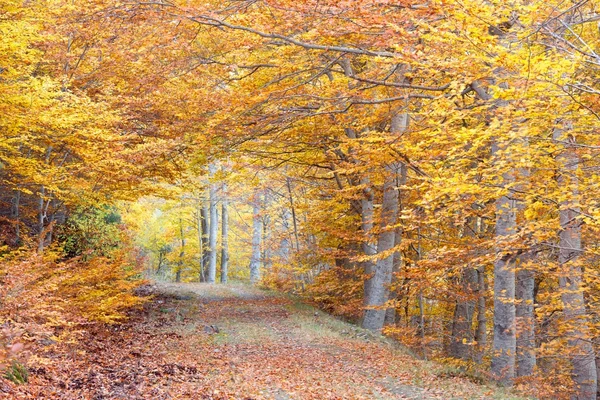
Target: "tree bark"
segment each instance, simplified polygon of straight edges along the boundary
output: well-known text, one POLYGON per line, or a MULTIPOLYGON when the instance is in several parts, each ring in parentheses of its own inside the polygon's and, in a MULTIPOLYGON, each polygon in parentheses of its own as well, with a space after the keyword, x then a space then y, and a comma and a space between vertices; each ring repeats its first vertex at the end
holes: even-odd
POLYGON ((449 355, 452 357, 467 360, 471 359, 473 345, 472 343, 474 338, 472 326, 473 326, 473 318, 475 310, 475 302, 474 295, 478 282, 478 275, 477 270, 471 267, 466 267, 461 274, 462 293, 460 293, 456 303, 453 320, 451 338, 449 349, 449 355))
MULTIPOLYGON (((515 374, 516 331, 515 290, 515 256, 507 248, 507 240, 515 233, 516 225, 516 205, 514 200, 507 194, 498 199, 496 203, 496 225, 495 232, 497 244, 497 258, 494 264, 494 327, 493 350, 491 368, 491 372, 495 379, 500 385, 507 386, 512 385, 515 374)), ((515 181, 512 173, 503 173, 503 184, 508 188, 515 181)), ((492 154, 497 154, 499 150, 498 145, 494 144, 492 154)))
MULTIPOLYGON (((38 254, 42 254, 44 250, 47 232, 45 228, 45 221, 47 218, 47 208, 45 207, 45 203, 46 189, 44 185, 40 185, 40 190, 38 202, 38 246, 37 250, 38 254)), ((46 165, 50 163, 50 158, 53 148, 52 146, 49 146, 46 151, 45 160, 46 165)))
POLYGON ((221 274, 220 279, 221 283, 226 283, 228 279, 229 250, 228 245, 228 232, 229 228, 228 205, 228 201, 226 195, 226 185, 223 185, 222 214, 221 215, 222 222, 221 241, 222 246, 221 249, 221 274))
POLYGON ((477 319, 477 327, 475 336, 476 346, 475 360, 479 365, 483 360, 483 355, 487 342, 487 329, 486 306, 486 299, 485 266, 480 266, 477 270, 478 282, 477 319))
MULTIPOLYGON (((532 376, 536 364, 536 351, 535 328, 536 320, 534 307, 535 299, 535 272, 530 264, 537 255, 533 252, 531 238, 522 238, 525 247, 517 259, 517 266, 515 288, 515 296, 517 337, 516 342, 516 377, 532 376)), ((527 168, 520 168, 521 176, 524 182, 530 181, 530 170, 527 168)), ((519 213, 524 213, 526 205, 524 201, 518 201, 517 205, 519 213)), ((529 139, 522 139, 523 144, 527 149, 529 146, 529 139)), ((524 191, 519 184, 516 190, 524 191)))
POLYGON ((203 281, 207 283, 208 279, 209 262, 211 255, 211 250, 209 244, 209 216, 210 212, 209 208, 209 203, 205 201, 200 212, 201 213, 202 247, 202 264, 204 268, 204 272, 203 281))
POLYGON ((199 249, 199 263, 200 271, 198 279, 200 283, 201 282, 205 281, 206 268, 205 259, 204 255, 205 251, 203 235, 202 218, 202 213, 200 205, 198 205, 195 215, 196 219, 196 223, 197 237, 199 249))
POLYGON ((253 208, 252 242, 252 252, 250 264, 250 279, 252 283, 257 283, 261 278, 260 263, 261 265, 261 238, 262 232, 261 215, 261 209, 260 192, 257 191, 254 196, 252 204, 253 208))
POLYGON ((527 252, 519 257, 518 261, 519 265, 516 275, 516 287, 515 291, 516 303, 517 337, 516 345, 517 347, 517 366, 516 375, 520 377, 532 375, 536 364, 535 341, 535 325, 534 302, 534 288, 535 284, 534 279, 535 275, 533 270, 524 265, 529 261, 531 253, 527 252))
MULTIPOLYGON (((218 232, 217 187, 214 182, 209 182, 209 241, 210 253, 208 267, 208 277, 207 281, 210 283, 214 283, 216 279, 217 263, 217 238, 218 232)), ((212 178, 216 172, 216 166, 213 164, 209 164, 209 176, 212 178)))
POLYGON ((289 233, 290 230, 289 221, 291 217, 291 211, 285 207, 282 211, 281 215, 282 235, 280 240, 278 252, 278 256, 281 262, 285 263, 289 262, 290 256, 290 251, 291 243, 289 233))
MULTIPOLYGON (((576 175, 577 170, 580 160, 572 145, 574 140, 571 136, 565 139, 569 144, 565 145, 563 152, 556 157, 561 170, 558 171, 558 186, 570 192, 568 199, 561 202, 559 216, 561 230, 559 236, 559 253, 558 260, 560 269, 559 284, 567 329, 568 344, 570 348, 568 352, 572 363, 572 375, 575 386, 575 393, 572 398, 579 400, 591 400, 596 399, 597 387, 597 374, 594 351, 590 335, 589 318, 586 311, 582 283, 582 267, 577 263, 582 251, 580 211, 578 203, 579 192, 576 175)), ((564 139, 561 130, 556 130, 553 135, 555 140, 564 139)))
MULTIPOLYGON (((495 234, 497 251, 496 260, 494 264, 494 311, 493 315, 494 333, 492 348, 491 374, 499 385, 506 386, 512 386, 515 375, 516 331, 515 288, 515 255, 508 250, 507 240, 515 233, 516 229, 517 206, 510 193, 499 198, 496 202, 496 219, 495 234)), ((478 81, 474 81, 470 86, 483 101, 493 101, 493 109, 504 107, 508 105, 507 100, 496 99, 482 87, 478 81)), ((515 181, 514 170, 502 174, 504 187, 510 188, 515 181)), ((495 139, 492 145, 492 157, 500 158, 501 149, 495 139)), ((500 45, 508 46, 504 32, 499 31, 492 33, 499 36, 500 45)), ((505 72, 500 68, 494 72, 493 82, 505 72)), ((502 82, 500 86, 507 89, 506 83, 502 82)), ((503 160, 498 160, 497 164, 501 164, 503 160)))
MULTIPOLYGON (((403 260, 401 251, 397 248, 393 256, 392 282, 391 285, 396 287, 395 289, 390 291, 389 298, 392 299, 397 300, 400 294, 397 287, 398 285, 397 275, 401 269, 403 260)), ((407 170, 406 165, 401 164, 400 173, 397 177, 397 185, 399 193, 399 205, 398 212, 400 213, 403 209, 401 191, 400 187, 407 184, 407 170)), ((396 321, 396 308, 395 304, 393 307, 389 307, 386 311, 384 325, 394 325, 396 321)), ((403 231, 401 227, 395 228, 395 246, 397 247, 401 243, 403 231)))
POLYGON ((45 189, 44 185, 41 185, 40 190, 38 202, 38 246, 37 250, 38 254, 42 254, 44 249, 45 243, 45 237, 46 233, 44 227, 45 226, 44 222, 46 217, 44 213, 44 203, 45 189))
MULTIPOLYGON (((393 267, 393 253, 376 261, 374 270, 365 283, 365 289, 364 306, 366 307, 362 323, 363 328, 376 332, 380 332, 384 324, 386 310, 385 305, 388 299, 393 267)), ((399 196, 396 179, 401 167, 401 163, 394 163, 386 167, 387 175, 384 182, 383 195, 380 220, 380 231, 377 241, 377 253, 383 253, 392 249, 395 244, 395 228, 399 206, 399 196)), ((392 117, 391 128, 392 133, 400 134, 407 129, 409 117, 407 113, 398 113, 392 117)))
POLYGON ((293 231, 295 240, 296 248, 296 252, 300 251, 299 250, 299 237, 298 232, 296 212, 294 202, 291 181, 290 177, 286 177, 286 185, 288 192, 290 207, 292 217, 293 227, 293 231))
MULTIPOLYGON (((262 250, 262 262, 264 267, 267 271, 271 269, 272 264, 271 233, 272 235, 271 226, 271 219, 269 214, 265 213, 262 219, 262 228, 263 232, 262 243, 263 243, 262 250)), ((268 192, 265 191, 263 198, 263 203, 262 210, 268 210, 270 201, 269 197, 268 192)))
POLYGON ((364 238, 362 244, 362 252, 367 258, 363 263, 364 272, 366 277, 364 284, 364 292, 365 304, 372 295, 373 288, 373 283, 372 279, 375 273, 375 264, 372 258, 377 252, 375 244, 373 242, 372 236, 374 212, 374 203, 373 194, 370 186, 370 182, 368 178, 363 178, 360 183, 365 186, 364 195, 361 201, 361 227, 364 238))
MULTIPOLYGON (((423 289, 419 288, 417 300, 419 311, 419 325, 420 345, 423 359, 428 360, 427 351, 425 343, 425 319, 424 302, 423 289)), ((417 250, 415 260, 415 266, 422 258, 422 241, 421 226, 419 226, 417 232, 418 237, 417 242, 417 250)))
POLYGON ((12 209, 11 214, 15 228, 15 246, 19 246, 21 243, 21 238, 20 231, 21 227, 20 214, 20 208, 21 192, 18 188, 14 192, 14 196, 12 209))
POLYGON ((158 275, 160 274, 164 263, 165 257, 165 252, 164 252, 161 250, 159 250, 159 255, 157 268, 155 274, 158 275))
MULTIPOLYGON (((474 334, 473 329, 473 319, 476 307, 475 294, 478 289, 478 274, 477 270, 471 266, 468 266, 461 271, 460 282, 462 290, 457 296, 452 325, 452 329, 449 347, 449 355, 452 357, 465 360, 470 360, 472 356, 474 334)), ((473 217, 469 217, 464 225, 464 237, 473 238, 477 237, 477 222, 473 217)))
POLYGON ((185 250, 185 240, 183 226, 182 218, 179 218, 180 230, 180 238, 181 244, 178 263, 177 268, 175 281, 177 282, 181 282, 181 275, 183 267, 184 262, 185 250))
MULTIPOLYGON (((368 290, 365 294, 365 310, 362 327, 379 333, 383 328, 386 311, 384 307, 388 299, 388 287, 391 282, 393 263, 393 253, 386 257, 378 260, 374 265, 374 270, 372 275, 368 279, 368 290)), ((377 253, 382 253, 394 248, 395 234, 393 227, 396 223, 398 208, 398 192, 396 186, 395 176, 385 178, 380 227, 383 231, 378 235, 377 244, 377 253)), ((395 165, 387 168, 389 173, 395 173, 395 165)))
MULTIPOLYGON (((391 286, 397 286, 398 284, 397 273, 400 271, 402 263, 402 257, 401 252, 398 250, 393 253, 393 260, 392 277, 391 286)), ((395 324, 396 320, 396 306, 387 308, 384 321, 384 326, 390 326, 395 324)), ((395 231, 395 246, 398 246, 400 244, 402 236, 402 231, 399 227, 395 231)), ((397 288, 394 290, 390 290, 389 295, 390 299, 398 300, 399 294, 397 288)))

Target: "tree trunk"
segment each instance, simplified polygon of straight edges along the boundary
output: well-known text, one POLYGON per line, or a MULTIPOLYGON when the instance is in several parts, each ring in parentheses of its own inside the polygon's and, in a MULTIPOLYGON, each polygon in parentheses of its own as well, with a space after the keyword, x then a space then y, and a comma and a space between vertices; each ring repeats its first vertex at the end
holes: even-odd
MULTIPOLYGON (((271 242, 271 219, 269 214, 264 214, 262 221, 263 234, 262 243, 263 243, 262 250, 262 260, 264 268, 268 271, 272 265, 272 255, 271 242)), ((269 206, 269 199, 268 192, 265 192, 263 199, 263 204, 262 209, 267 210, 269 206)))
MULTIPOLYGON (((385 305, 388 299, 393 267, 393 253, 375 262, 373 273, 368 276, 365 285, 364 304, 366 308, 363 318, 362 327, 375 332, 380 332, 384 324, 386 310, 385 305)), ((395 228, 399 206, 399 196, 396 179, 401 167, 401 163, 395 163, 386 167, 387 175, 384 182, 383 195, 380 220, 380 227, 381 231, 378 236, 377 245, 377 253, 387 252, 395 246, 395 228)), ((390 131, 398 135, 407 129, 409 117, 407 113, 398 113, 392 117, 390 131)))
POLYGON ((37 253, 42 254, 44 249, 45 235, 46 233, 44 227, 44 222, 46 217, 44 214, 44 205, 45 187, 41 184, 38 202, 38 244, 37 253))
MULTIPOLYGON (((516 231, 517 206, 510 193, 499 198, 496 202, 496 221, 495 232, 497 252, 496 259, 494 263, 494 290, 493 294, 494 302, 494 333, 492 349, 491 373, 497 383, 503 386, 512 386, 515 375, 516 332, 515 285, 515 256, 507 248, 507 241, 516 231)), ((472 88, 483 101, 494 101, 493 109, 504 107, 508 105, 507 100, 496 99, 482 87, 479 82, 475 81, 471 84, 472 88)), ((504 187, 510 188, 515 180, 513 170, 502 174, 504 187)), ((499 152, 504 149, 499 148, 498 144, 494 141, 492 145, 492 157, 500 158, 499 152)), ((494 80, 502 74, 503 70, 496 70, 494 80)), ((507 88, 506 83, 501 83, 500 87, 507 88)), ((498 32, 499 36, 504 36, 503 32, 498 32)), ((498 164, 507 160, 499 160, 498 164)), ((504 44, 504 39, 499 40, 504 44)))
POLYGON ((362 252, 368 258, 362 263, 366 279, 364 283, 364 294, 365 304, 372 295, 373 280, 372 279, 375 273, 375 262, 371 259, 376 253, 376 247, 373 241, 372 236, 374 212, 373 195, 370 187, 370 182, 368 178, 363 178, 360 183, 365 186, 364 192, 364 196, 361 201, 361 227, 364 238, 362 244, 362 252))
POLYGON ((178 265, 177 268, 175 281, 177 282, 181 282, 181 275, 184 263, 185 249, 185 239, 184 235, 182 218, 179 218, 180 230, 180 235, 181 245, 180 249, 178 265))
MULTIPOLYGON (((478 289, 478 274, 477 269, 468 266, 461 271, 460 281, 462 288, 462 292, 458 294, 454 312, 450 342, 449 347, 449 355, 452 357, 465 360, 470 360, 472 356, 474 334, 473 331, 473 319, 476 305, 475 298, 475 294, 478 289)), ((473 238, 477 238, 477 222, 473 217, 469 217, 464 225, 464 237, 473 238)))
MULTIPOLYGON (((398 249, 393 255, 392 281, 391 286, 397 286, 398 284, 397 273, 400 271, 402 263, 402 257, 401 253, 398 249)), ((396 320, 396 304, 392 307, 387 308, 384 321, 384 326, 390 326, 395 324, 396 320)), ((402 236, 402 231, 399 227, 395 231, 395 246, 398 246, 400 244, 402 236)), ((398 300, 399 294, 397 288, 394 290, 390 290, 389 295, 390 299, 398 300)))
POLYGON ((200 205, 199 204, 195 213, 196 223, 197 236, 199 252, 199 266, 200 270, 198 279, 200 283, 201 282, 205 281, 205 276, 206 270, 205 272, 206 264, 203 262, 205 261, 204 254, 205 250, 204 245, 202 223, 202 214, 200 205))
POLYGON ((572 363, 572 374, 575 385, 575 394, 573 398, 579 400, 588 400, 596 399, 597 385, 597 374, 594 349, 591 340, 589 325, 589 319, 585 306, 582 283, 582 270, 577 261, 582 251, 580 211, 578 204, 579 191, 577 185, 576 172, 580 161, 572 145, 575 140, 571 137, 564 139, 560 130, 555 130, 554 135, 555 140, 565 140, 569 142, 562 153, 557 158, 559 165, 558 186, 570 192, 569 198, 561 202, 560 209, 560 217, 559 254, 558 259, 560 272, 559 283, 564 311, 564 316, 567 327, 566 333, 569 347, 568 353, 572 363))
POLYGON ((300 251, 299 250, 299 237, 298 232, 296 212, 293 197, 293 193, 291 183, 291 179, 288 177, 286 177, 286 186, 287 186, 290 205, 291 215, 292 213, 293 231, 295 240, 296 248, 296 252, 300 251))
POLYGON ((159 250, 159 252, 158 256, 159 256, 158 260, 158 264, 156 269, 155 274, 158 275, 160 274, 165 260, 165 255, 166 253, 161 250, 159 250))
POLYGON ((19 246, 21 244, 20 227, 21 229, 20 214, 20 208, 21 192, 18 188, 14 192, 14 197, 11 217, 12 217, 15 228, 15 246, 19 246))
POLYGON ((291 243, 289 233, 290 229, 289 222, 291 216, 291 212, 288 208, 284 208, 281 215, 282 235, 280 240, 278 252, 278 256, 281 262, 285 263, 289 262, 290 256, 290 251, 291 243))
MULTIPOLYGON (((210 253, 208 267, 208 277, 207 281, 210 283, 214 283, 216 279, 217 263, 217 239, 218 231, 217 188, 216 184, 210 181, 209 186, 209 241, 210 253)), ((216 166, 213 164, 209 164, 209 172, 211 179, 216 172, 216 166)))
MULTIPOLYGON (((388 287, 391 282, 393 263, 393 253, 386 257, 378 260, 374 266, 374 271, 368 279, 368 291, 366 292, 364 301, 366 309, 363 318, 362 327, 379 333, 383 328, 386 311, 384 307, 388 299, 388 287)), ((385 179, 381 215, 381 226, 382 232, 378 235, 377 246, 377 253, 383 253, 393 248, 395 240, 395 232, 392 226, 396 223, 398 208, 398 192, 396 186, 395 176, 389 176, 385 179)), ((397 166, 392 166, 386 169, 392 174, 396 173, 397 166)))
POLYGON ((479 365, 483 360, 483 355, 487 342, 487 329, 486 306, 486 299, 485 266, 481 266, 477 269, 478 283, 477 318, 477 327, 475 336, 476 346, 475 360, 479 365))
POLYGON ((229 220, 228 215, 228 201, 226 195, 226 187, 224 184, 223 188, 222 211, 221 219, 222 217, 222 222, 221 241, 222 245, 221 252, 221 275, 220 279, 221 283, 226 283, 228 279, 228 266, 229 260, 228 237, 229 220))
MULTIPOLYGON (((45 228, 45 221, 47 217, 45 203, 46 190, 44 185, 41 185, 39 197, 38 202, 38 244, 37 253, 42 254, 45 246, 46 236, 47 232, 45 228)), ((50 146, 47 149, 45 157, 45 163, 49 165, 51 153, 54 147, 50 146)))
POLYGON ((254 196, 252 205, 253 209, 252 241, 252 252, 250 264, 250 279, 252 283, 257 283, 261 278, 260 264, 261 262, 260 258, 261 254, 261 237, 262 231, 260 210, 261 212, 260 193, 257 191, 254 196))
POLYGON ((517 366, 516 375, 519 377, 532 375, 536 364, 535 341, 535 328, 534 299, 534 271, 526 266, 523 267, 529 260, 531 253, 527 252, 519 257, 519 267, 516 274, 516 287, 515 291, 516 303, 517 339, 516 343, 517 349, 517 366))
POLYGON ((211 255, 211 250, 209 244, 209 216, 210 212, 209 207, 209 203, 205 201, 201 210, 201 222, 202 238, 201 236, 202 244, 202 263, 204 270, 204 275, 202 281, 207 282, 208 280, 209 262, 211 255))
MULTIPOLYGON (((396 300, 399 298, 398 283, 397 275, 401 269, 402 265, 402 252, 397 248, 393 256, 392 284, 390 284, 396 288, 389 294, 390 299, 396 300)), ((400 173, 397 177, 397 185, 399 193, 399 212, 401 212, 403 207, 400 187, 407 184, 407 170, 406 165, 401 164, 400 173)), ((395 306, 387 308, 384 323, 386 325, 394 325, 396 321, 396 304, 395 306)), ((395 228, 395 238, 394 242, 396 247, 401 243, 402 237, 402 227, 395 228)))
POLYGON ((478 275, 477 270, 471 267, 467 267, 461 272, 462 293, 460 293, 456 303, 453 320, 451 337, 449 349, 449 356, 465 360, 470 360, 473 346, 472 342, 474 338, 472 326, 475 307, 474 293, 478 284, 478 275))
MULTIPOLYGON (((517 266, 515 286, 515 296, 517 337, 516 342, 516 377, 532 376, 536 364, 536 351, 535 328, 536 320, 534 307, 535 301, 534 293, 535 291, 535 271, 530 265, 536 256, 532 248, 533 246, 530 238, 523 238, 524 246, 523 252, 519 256, 517 260, 517 266)), ((521 175, 524 183, 530 181, 530 170, 527 168, 520 168, 521 175)), ((519 213, 524 213, 526 205, 524 201, 519 201, 517 205, 519 213)), ((529 139, 521 139, 525 148, 529 147, 529 139)), ((518 184, 517 191, 524 191, 528 189, 522 188, 518 184)))
MULTIPOLYGON (((506 243, 515 232, 516 226, 516 204, 509 194, 501 197, 496 203, 496 224, 497 258, 494 264, 494 327, 493 350, 491 368, 491 372, 495 379, 500 385, 507 386, 512 385, 515 374, 516 330, 515 321, 516 317, 515 304, 515 255, 510 252, 506 243)), ((507 188, 515 181, 512 173, 503 173, 503 183, 507 188)), ((493 153, 497 154, 499 150, 498 145, 493 144, 493 153)))
MULTIPOLYGON (((427 360, 427 350, 425 344, 425 323, 424 300, 423 291, 420 287, 419 290, 417 300, 419 311, 419 323, 420 345, 423 359, 427 360)), ((417 244, 417 250, 415 260, 415 266, 422 258, 422 241, 421 226, 419 226, 417 232, 418 237, 417 244)))

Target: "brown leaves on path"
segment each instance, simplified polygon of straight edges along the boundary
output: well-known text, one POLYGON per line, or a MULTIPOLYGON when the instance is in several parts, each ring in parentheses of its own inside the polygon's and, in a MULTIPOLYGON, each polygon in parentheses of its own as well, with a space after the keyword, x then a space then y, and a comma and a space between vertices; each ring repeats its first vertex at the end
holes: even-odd
POLYGON ((77 344, 58 343, 38 349, 38 353, 29 360, 30 380, 29 385, 17 386, 5 382, 0 389, 6 398, 25 399, 292 399, 416 399, 487 398, 489 390, 467 381, 438 378, 430 365, 414 359, 397 346, 382 338, 366 335, 362 330, 288 299, 238 285, 225 286, 202 284, 162 284, 151 287, 153 298, 125 324, 117 326, 96 326, 86 331, 77 344))

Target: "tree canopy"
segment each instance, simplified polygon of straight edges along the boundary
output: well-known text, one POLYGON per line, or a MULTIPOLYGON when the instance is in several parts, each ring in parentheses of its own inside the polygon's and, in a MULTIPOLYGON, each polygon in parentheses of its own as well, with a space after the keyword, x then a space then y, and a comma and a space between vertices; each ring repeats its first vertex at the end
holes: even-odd
MULTIPOLYGON (((183 282, 241 279, 295 293, 376 333, 382 332, 415 349, 421 357, 442 360, 469 371, 483 371, 501 385, 534 388, 538 397, 596 399, 599 314, 600 219, 599 54, 599 2, 438 0, 419 2, 401 0, 319 1, 250 0, 236 1, 6 1, 0 5, 0 229, 7 291, 20 280, 35 288, 20 295, 39 299, 49 292, 77 311, 77 318, 113 323, 123 318, 126 309, 140 302, 133 294, 136 273, 183 282), (48 272, 53 268, 68 271, 60 277, 48 272)), ((43 306, 31 319, 65 312, 43 306)))

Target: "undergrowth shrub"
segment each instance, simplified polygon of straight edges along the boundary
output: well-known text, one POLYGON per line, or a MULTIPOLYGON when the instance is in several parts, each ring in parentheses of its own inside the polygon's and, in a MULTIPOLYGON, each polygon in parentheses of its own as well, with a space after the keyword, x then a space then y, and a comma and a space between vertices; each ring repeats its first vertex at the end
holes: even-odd
POLYGON ((356 321, 360 319, 362 307, 363 287, 362 276, 357 271, 340 267, 335 267, 323 271, 315 277, 313 282, 307 286, 303 296, 324 310, 332 314, 345 317, 351 320, 356 321))
POLYGON ((110 255, 121 247, 122 231, 120 227, 121 221, 121 216, 114 207, 106 205, 98 206, 79 206, 74 212, 70 214, 65 224, 61 226, 57 227, 59 242, 66 256, 70 258, 80 256, 86 259, 98 256, 105 257, 110 255))
MULTIPOLYGON (((5 378, 17 383, 25 383, 27 379, 26 365, 30 367, 53 362, 45 359, 41 350, 45 346, 75 342, 87 330, 98 324, 113 324, 123 321, 132 308, 141 305, 144 299, 135 295, 135 289, 144 283, 128 235, 119 224, 117 216, 105 214, 107 210, 95 211, 79 233, 72 227, 61 231, 62 241, 45 249, 43 254, 36 254, 32 247, 24 247, 14 251, 4 253, 0 260, 0 325, 1 329, 0 348, 17 348, 24 349, 17 359, 9 350, 0 355, 0 368, 5 371, 5 378), (78 242, 77 235, 85 235, 85 229, 90 229, 100 220, 105 221, 99 227, 93 240, 78 242), (66 231, 72 236, 65 237, 66 231)), ((79 215, 80 220, 86 220, 87 216, 79 215)))
POLYGON ((297 270, 290 264, 274 262, 269 270, 267 270, 261 282, 264 286, 281 292, 290 293, 299 293, 302 289, 302 283, 297 270))
POLYGON ((27 369, 24 365, 17 361, 13 360, 8 368, 7 367, 4 373, 4 377, 12 382, 16 384, 23 384, 27 383, 29 378, 29 374, 27 369))

